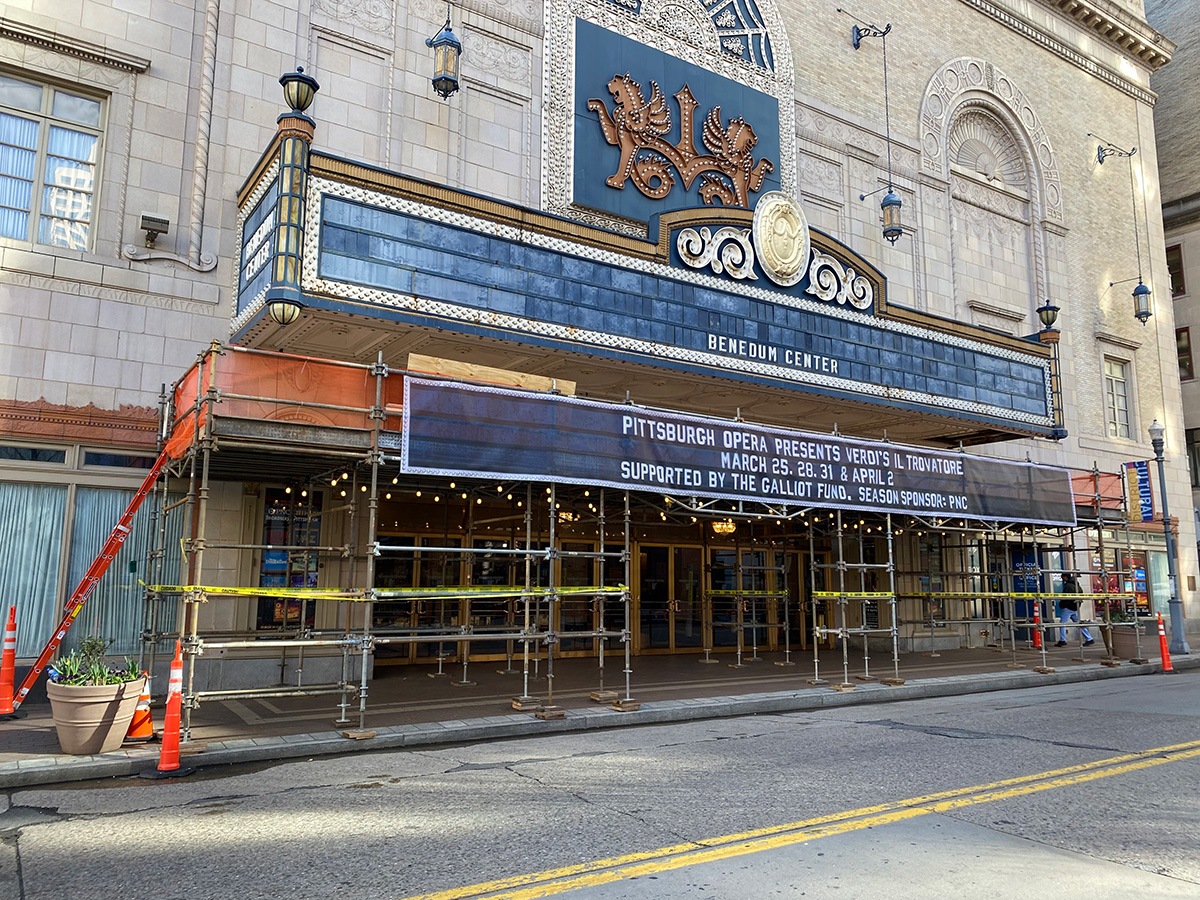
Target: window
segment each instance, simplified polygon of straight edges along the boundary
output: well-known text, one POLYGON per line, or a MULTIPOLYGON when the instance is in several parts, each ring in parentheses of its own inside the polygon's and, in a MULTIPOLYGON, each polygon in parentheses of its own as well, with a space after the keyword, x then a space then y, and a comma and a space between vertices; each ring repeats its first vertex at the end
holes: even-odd
MULTIPOLYGON (((264 544, 259 575, 260 587, 282 590, 316 587, 318 578, 318 555, 316 551, 296 550, 297 547, 315 547, 319 544, 322 495, 304 490, 297 496, 291 489, 267 488, 262 535, 264 544)), ((257 626, 262 629, 293 629, 299 627, 303 615, 305 625, 311 627, 314 622, 314 603, 275 594, 258 599, 257 626)))
POLYGON ((66 451, 59 449, 19 446, 12 445, 0 445, 0 460, 11 460, 25 462, 35 462, 63 464, 66 460, 66 451))
POLYGON ((100 150, 102 103, 96 99, 53 87, 0 74, 0 237, 80 250, 90 246, 97 164, 100 150))
POLYGON ((1194 376, 1192 353, 1190 345, 1190 328, 1176 328, 1176 337, 1179 371, 1181 380, 1191 380, 1194 376))
POLYGON ((1107 432, 1110 437, 1127 438, 1131 437, 1128 403, 1128 364, 1122 361, 1106 357, 1104 361, 1104 372, 1107 432))
POLYGON ((91 451, 84 451, 84 466, 116 467, 148 470, 152 468, 156 457, 118 453, 91 451))
POLYGON ((1192 487, 1200 487, 1200 428, 1194 428, 1185 430, 1186 449, 1188 457, 1192 487))
POLYGON ((1186 293, 1181 246, 1175 245, 1167 248, 1166 253, 1167 263, 1171 286, 1172 296, 1174 298, 1186 293))

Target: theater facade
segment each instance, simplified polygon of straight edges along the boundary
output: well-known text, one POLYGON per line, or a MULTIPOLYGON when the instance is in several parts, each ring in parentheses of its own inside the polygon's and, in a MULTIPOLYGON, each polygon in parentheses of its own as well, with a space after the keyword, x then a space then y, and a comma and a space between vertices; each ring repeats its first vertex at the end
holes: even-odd
MULTIPOLYGON (((466 3, 449 11, 426 4, 307 4, 297 27, 302 65, 252 104, 256 155, 243 145, 219 263, 223 320, 163 389, 155 430, 165 478, 154 495, 141 636, 151 658, 175 635, 186 642, 189 697, 328 691, 363 714, 369 679, 394 666, 423 666, 469 685, 472 665, 503 662, 516 676, 557 660, 618 670, 598 699, 632 705, 637 657, 672 652, 705 661, 793 663, 848 687, 847 653, 873 656, 895 680, 901 651, 1030 646, 1035 617, 1051 618, 1064 572, 1081 573, 1092 618, 1144 622, 1176 596, 1192 614, 1197 546, 1187 488, 1164 259, 1154 177, 1151 74, 1173 49, 1128 3, 982 2, 842 10, 807 3, 554 0, 543 4, 466 3), (1167 478, 1158 483, 1144 434, 1152 419, 1168 424, 1167 478), (1176 509, 1176 568, 1167 565, 1160 483, 1176 509), (434 50, 460 45, 459 67, 430 86, 434 50), (1140 153, 1098 161, 1097 147, 1137 144, 1140 153), (1129 275, 1155 299, 1140 317, 1129 275)), ((218 38, 235 52, 230 85, 272 81, 251 52, 251 12, 218 38)), ((525 678, 513 703, 545 709, 525 678)), ((130 253, 130 265, 154 266, 154 254, 130 253)))

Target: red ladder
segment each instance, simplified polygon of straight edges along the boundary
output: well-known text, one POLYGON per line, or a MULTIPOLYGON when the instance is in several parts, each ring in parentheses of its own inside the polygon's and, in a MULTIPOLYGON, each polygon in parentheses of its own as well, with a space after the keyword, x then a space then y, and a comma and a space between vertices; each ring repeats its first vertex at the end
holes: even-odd
POLYGON ((106 572, 129 535, 133 517, 153 487, 159 475, 170 458, 165 450, 157 459, 106 542, 66 604, 64 617, 59 626, 42 651, 13 698, 14 710, 19 707, 52 657, 56 654, 67 632, 86 603, 92 591, 106 572))

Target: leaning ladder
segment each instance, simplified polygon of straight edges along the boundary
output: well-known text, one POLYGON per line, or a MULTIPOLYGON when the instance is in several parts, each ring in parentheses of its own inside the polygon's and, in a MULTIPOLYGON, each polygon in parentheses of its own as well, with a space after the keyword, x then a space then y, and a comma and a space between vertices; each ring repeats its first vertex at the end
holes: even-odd
POLYGON ((158 457, 96 558, 92 563, 66 604, 64 618, 45 646, 14 696, 13 705, 14 710, 20 706, 50 660, 57 652, 66 634, 83 608, 95 587, 108 569, 130 533, 133 517, 153 487, 169 458, 165 449, 158 457))

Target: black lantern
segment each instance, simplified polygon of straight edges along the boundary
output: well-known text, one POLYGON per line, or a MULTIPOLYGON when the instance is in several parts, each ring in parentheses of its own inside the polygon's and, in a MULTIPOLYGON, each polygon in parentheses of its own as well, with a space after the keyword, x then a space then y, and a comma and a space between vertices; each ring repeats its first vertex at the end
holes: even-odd
POLYGON ((1060 308, 1047 299, 1042 306, 1036 310, 1039 319, 1046 330, 1054 329, 1060 308))
POLYGON ((1151 290, 1139 279, 1138 283, 1132 293, 1134 304, 1134 316, 1144 325, 1151 316, 1151 290))
POLYGON ((434 72, 432 83, 435 92, 444 99, 447 99, 459 89, 458 73, 462 44, 452 31, 450 19, 450 6, 447 2, 447 17, 442 29, 433 37, 425 40, 426 45, 434 50, 434 72))
POLYGON ((284 74, 279 80, 283 88, 285 101, 291 108, 291 112, 282 115, 292 115, 307 118, 304 114, 311 105, 319 88, 319 84, 312 76, 305 74, 302 66, 297 66, 296 71, 284 74))
POLYGON ((883 219, 883 236, 893 245, 903 232, 901 221, 901 215, 902 201, 889 184, 888 191, 882 199, 881 204, 883 219))

